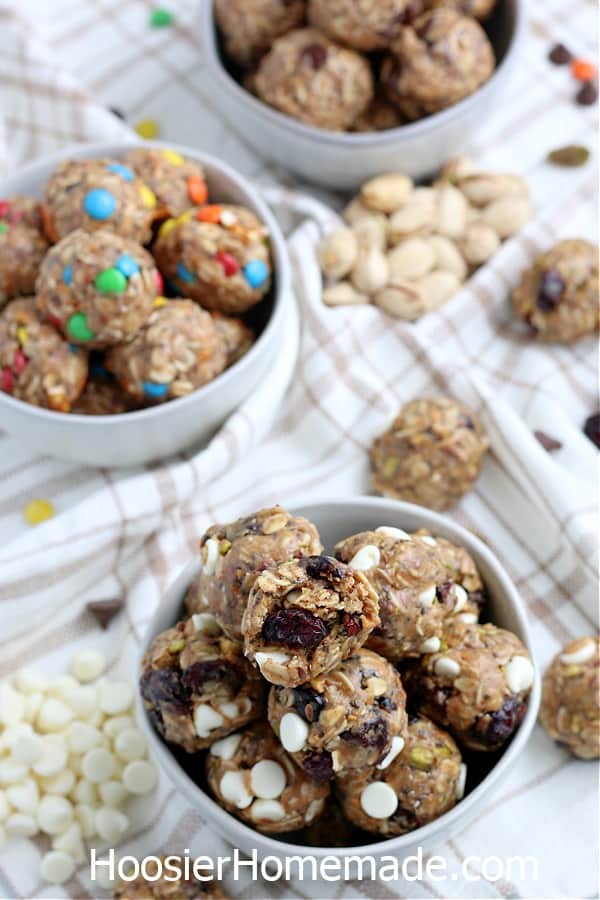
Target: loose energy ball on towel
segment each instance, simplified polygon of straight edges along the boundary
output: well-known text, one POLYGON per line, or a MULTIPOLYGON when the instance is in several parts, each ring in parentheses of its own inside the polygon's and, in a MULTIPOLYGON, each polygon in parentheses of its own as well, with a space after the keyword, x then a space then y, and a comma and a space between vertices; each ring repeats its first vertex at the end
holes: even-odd
POLYGON ((496 5, 497 0, 425 0, 427 7, 442 7, 455 10, 465 16, 470 16, 482 20, 486 19, 491 13, 496 5))
MULTIPOLYGON (((421 529, 412 536, 434 547, 448 574, 450 581, 464 590, 467 595, 464 603, 459 602, 453 611, 459 620, 473 623, 477 621, 478 615, 486 600, 486 590, 480 573, 472 556, 464 547, 457 545, 438 535, 434 537, 425 529, 421 529)), ((458 597, 462 596, 459 590, 458 597)))
POLYGON ((382 68, 381 77, 390 99, 408 119, 414 120, 443 110, 475 92, 493 73, 495 66, 494 51, 483 29, 474 19, 460 15, 452 9, 441 8, 424 13, 411 25, 402 28, 382 68))
POLYGON ((225 347, 209 313, 190 300, 170 300, 154 308, 147 321, 130 342, 116 346, 107 352, 106 367, 113 373, 130 399, 139 404, 149 405, 183 397, 212 380, 224 370, 226 363, 225 347))
POLYGON ((295 764, 276 738, 267 722, 261 721, 212 745, 206 760, 208 784, 220 805, 247 824, 264 833, 288 832, 310 825, 323 811, 329 792, 329 784, 315 782, 295 764))
POLYGON ((203 307, 230 315, 240 315, 261 301, 270 288, 272 268, 266 228, 249 209, 233 205, 208 205, 195 210, 189 210, 177 219, 167 219, 161 227, 153 251, 160 269, 181 294, 200 303, 203 307))
POLYGON ((588 759, 600 757, 600 659, 598 638, 586 637, 569 643, 553 660, 543 677, 540 719, 550 737, 566 746, 578 757, 588 759))
POLYGON ((215 0, 215 16, 224 44, 226 53, 234 62, 243 67, 250 66, 269 50, 275 39, 302 24, 306 13, 306 0, 215 0))
POLYGON ((461 745, 472 750, 491 751, 499 749, 508 741, 522 720, 526 710, 526 702, 534 682, 534 669, 525 646, 515 635, 492 624, 485 625, 457 623, 446 628, 440 650, 422 657, 408 668, 403 677, 410 696, 422 713, 449 730, 461 745))
POLYGON ((214 310, 211 315, 217 331, 225 345, 226 361, 227 367, 231 366, 245 355, 255 342, 255 335, 251 328, 240 318, 226 316, 214 310))
POLYGON ((211 613, 199 613, 157 636, 144 656, 140 681, 140 691, 151 721, 167 742, 180 746, 189 753, 195 753, 253 720, 261 713, 263 705, 263 681, 243 657, 240 646, 224 636, 211 613))
POLYGON ((11 301, 0 313, 0 390, 30 404, 60 412, 69 412, 84 388, 88 372, 87 354, 83 350, 70 346, 54 327, 42 321, 37 312, 34 298, 21 298, 11 301))
POLYGON ((350 773, 337 779, 338 794, 343 811, 349 820, 362 829, 389 837, 393 837, 412 831, 433 821, 452 808, 463 797, 467 770, 457 746, 449 734, 424 717, 410 719, 403 748, 386 768, 377 767, 350 773))
POLYGON ((254 79, 254 88, 261 99, 281 112, 306 124, 332 131, 347 131, 366 110, 374 96, 373 75, 368 61, 356 52, 336 44, 315 28, 305 28, 292 31, 275 41, 271 50, 261 61, 254 79))
POLYGON ((133 170, 122 161, 110 159, 83 160, 66 160, 58 164, 45 188, 45 226, 49 237, 54 243, 79 228, 93 233, 101 229, 109 229, 123 237, 144 244, 150 240, 152 223, 156 210, 156 198, 148 186, 137 177, 133 170))
POLYGON ((477 418, 450 398, 439 397, 432 399, 419 399, 410 402, 403 407, 388 430, 374 441, 370 453, 374 487, 380 493, 442 511, 451 507, 471 489, 480 473, 483 457, 488 447, 488 441, 477 418))
POLYGON ((512 306, 515 316, 528 325, 531 335, 541 341, 561 343, 572 343, 597 332, 599 320, 598 248, 586 240, 564 240, 537 258, 533 266, 523 274, 521 281, 512 294, 512 306))
POLYGON ((101 349, 129 341, 135 336, 150 315, 157 292, 159 276, 151 256, 138 244, 106 229, 90 233, 80 229, 69 234, 49 251, 41 266, 37 282, 37 304, 41 315, 61 330, 69 341, 93 349, 101 349))
POLYGON ((378 766, 385 767, 403 747, 406 731, 405 695, 399 675, 389 662, 371 651, 362 649, 341 662, 336 668, 296 688, 274 686, 270 690, 268 712, 270 724, 283 746, 308 775, 318 781, 325 781, 353 770, 378 766))
POLYGON ((311 556, 283 563, 260 573, 254 582, 242 620, 245 655, 255 663, 266 680, 288 687, 296 687, 332 669, 362 646, 375 626, 379 624, 378 601, 376 594, 363 574, 328 556, 311 556))
POLYGON ((183 156, 178 151, 171 149, 156 149, 142 146, 131 150, 124 158, 123 162, 130 167, 141 180, 152 192, 156 199, 156 218, 178 217, 192 206, 205 204, 209 196, 203 168, 201 164, 183 156))
POLYGON ((211 609, 226 634, 234 640, 242 641, 241 623, 250 592, 258 575, 264 570, 286 561, 320 553, 323 549, 316 527, 303 517, 294 516, 279 506, 264 509, 227 524, 210 526, 200 541, 202 571, 186 598, 186 607, 189 613, 211 609))
POLYGON ((308 11, 310 24, 324 32, 331 39, 361 51, 385 50, 399 34, 403 26, 423 9, 424 3, 419 0, 362 0, 309 0, 308 11))
POLYGON ((0 199, 0 310, 12 297, 33 295, 39 267, 47 251, 49 244, 43 230, 40 203, 34 199, 20 196, 12 196, 5 200, 0 199))
POLYGON ((191 874, 190 879, 186 879, 183 871, 177 880, 173 880, 174 872, 167 868, 163 868, 161 877, 157 879, 151 866, 148 866, 148 872, 151 876, 151 880, 145 878, 141 872, 135 879, 121 882, 117 886, 112 894, 113 900, 199 900, 204 897, 208 900, 228 900, 220 885, 217 881, 199 881, 191 874))

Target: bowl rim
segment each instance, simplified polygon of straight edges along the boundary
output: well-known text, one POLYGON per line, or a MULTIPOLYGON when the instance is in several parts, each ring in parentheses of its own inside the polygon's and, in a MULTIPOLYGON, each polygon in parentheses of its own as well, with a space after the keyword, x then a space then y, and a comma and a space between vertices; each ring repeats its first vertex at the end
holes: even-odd
MULTIPOLYGON (((203 151, 169 141, 157 140, 142 141, 132 136, 130 140, 72 144, 20 166, 0 180, 0 196, 5 192, 5 187, 14 181, 39 177, 41 170, 70 158, 92 158, 106 156, 118 158, 133 148, 164 149, 175 150, 181 154, 226 177, 255 207, 258 216, 268 229, 276 276, 273 291, 273 309, 262 331, 248 352, 210 382, 187 395, 168 402, 125 413, 93 416, 74 413, 65 413, 34 406, 0 390, 0 402, 25 415, 29 415, 58 427, 86 426, 90 428, 98 428, 113 425, 139 425, 145 421, 174 413, 200 402, 211 390, 225 389, 232 380, 238 380, 257 358, 279 329, 291 290, 291 269, 285 239, 276 218, 260 192, 248 179, 227 163, 203 151)), ((13 297, 7 303, 23 298, 13 297)))
POLYGON ((511 63, 517 56, 524 38, 526 18, 526 0, 514 0, 514 27, 504 56, 488 80, 473 93, 444 110, 421 119, 395 128, 375 132, 359 133, 330 131, 306 124, 277 110, 255 97, 232 77, 221 62, 217 44, 214 11, 215 0, 200 0, 198 15, 198 34, 207 64, 215 77, 230 94, 253 109, 257 116, 262 116, 276 126, 286 129, 300 138, 325 145, 364 148, 396 144, 402 138, 417 139, 460 118, 463 112, 477 98, 485 99, 508 75, 511 63))
MULTIPOLYGON (((432 822, 404 835, 351 847, 316 847, 282 841, 250 827, 223 808, 188 775, 150 723, 138 689, 136 692, 137 718, 155 757, 170 780, 193 806, 204 810, 220 824, 221 833, 232 843, 241 835, 240 845, 253 846, 265 845, 270 853, 280 856, 304 855, 317 857, 354 855, 379 857, 400 855, 436 838, 443 839, 443 833, 465 820, 484 795, 489 795, 498 782, 515 763, 528 742, 537 719, 541 693, 541 680, 525 606, 512 580, 495 554, 480 538, 443 514, 412 504, 387 498, 370 496, 350 496, 344 499, 332 498, 292 505, 292 513, 318 519, 319 510, 324 507, 336 507, 340 512, 348 508, 365 510, 365 515, 374 515, 378 511, 393 524, 402 527, 404 520, 418 517, 422 526, 465 546, 478 563, 481 558, 493 572, 502 590, 503 600, 508 602, 518 622, 521 639, 534 662, 535 676, 524 719, 502 756, 478 785, 450 810, 432 822)), ((137 662, 137 672, 141 670, 142 658, 151 641, 159 632, 157 625, 165 609, 182 603, 184 594, 202 567, 197 559, 187 564, 171 584, 145 629, 137 662)))

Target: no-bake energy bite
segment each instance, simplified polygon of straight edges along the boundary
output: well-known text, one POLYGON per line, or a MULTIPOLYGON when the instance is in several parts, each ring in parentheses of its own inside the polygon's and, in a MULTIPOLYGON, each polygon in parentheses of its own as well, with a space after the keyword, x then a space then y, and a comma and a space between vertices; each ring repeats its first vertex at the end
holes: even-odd
POLYGON ((213 744, 207 756, 207 778, 210 789, 223 807, 258 830, 267 833, 289 832, 310 825, 323 811, 329 792, 329 784, 315 782, 295 764, 283 748, 266 722, 258 722, 243 730, 213 744))
POLYGON ((208 197, 208 191, 203 168, 198 162, 185 157, 173 149, 159 149, 139 147, 126 154, 123 161, 153 193, 156 199, 155 218, 177 217, 192 207, 206 204, 208 197))
POLYGON ((354 0, 309 0, 308 7, 309 22, 334 40, 360 51, 384 50, 398 35, 402 27, 424 9, 424 0, 354 0))
POLYGON ((43 230, 40 204, 35 199, 19 196, 14 196, 0 202, 0 310, 12 297, 33 295, 38 271, 49 244, 43 230))
POLYGON ((378 599, 364 574, 329 556, 312 556, 287 562, 259 574, 254 583, 241 621, 245 655, 256 664, 267 681, 289 687, 295 687, 332 669, 364 644, 372 630, 379 624, 378 599))
POLYGON ((544 341, 569 344, 598 332, 599 309, 598 248, 586 240, 564 240, 538 257, 533 266, 524 273, 520 283, 512 294, 512 306, 515 316, 526 323, 532 337, 544 341))
POLYGON ((399 675, 389 662, 371 651, 362 649, 341 662, 336 668, 295 688, 272 686, 269 696, 268 715, 271 726, 284 747, 307 774, 318 781, 325 781, 353 770, 377 766, 385 769, 402 749, 406 733, 405 695, 399 675))
MULTIPOLYGON (((465 603, 459 602, 453 611, 459 620, 472 624, 477 621, 478 613, 486 602, 486 590, 474 559, 464 547, 455 544, 440 536, 433 536, 425 529, 421 529, 412 536, 417 538, 434 547, 444 566, 452 583, 461 588, 466 594, 465 603)), ((461 591, 457 591, 458 596, 462 597, 461 591)))
POLYGON ((263 709, 264 684, 244 658, 240 645, 228 639, 222 632, 211 613, 199 613, 158 635, 144 656, 140 681, 140 691, 151 721, 166 741, 181 747, 189 753, 195 753, 257 718, 263 709))
POLYGON ((217 881, 199 881, 192 874, 190 879, 185 879, 182 872, 180 878, 173 880, 173 871, 163 869, 161 877, 157 878, 146 879, 141 872, 135 879, 122 882, 118 884, 112 895, 113 900, 227 900, 226 896, 217 881))
POLYGON ((403 749, 386 768, 377 767, 351 773, 337 780, 338 794, 342 809, 349 820, 362 829, 389 837, 401 835, 423 826, 436 819, 449 810, 463 797, 466 778, 466 767, 462 762, 461 754, 451 736, 425 717, 414 717, 409 722, 403 749))
POLYGON ((370 453, 374 487, 379 493, 422 505, 435 510, 447 510, 472 488, 480 473, 488 442, 481 425, 475 416, 450 398, 438 397, 433 399, 419 399, 410 402, 403 407, 388 430, 374 441, 370 453))
POLYGON ((255 335, 252 330, 242 319, 230 316, 226 316, 216 311, 212 311, 211 315, 216 329, 225 346, 226 362, 228 368, 244 356, 248 352, 255 341, 255 335))
POLYGON ((570 643, 557 654, 546 671, 543 679, 540 718, 550 737, 564 745, 576 756, 586 759, 600 758, 600 642, 598 638, 585 637, 570 643))
POLYGON ((239 66, 250 66, 271 48, 273 41, 290 30, 302 24, 306 13, 306 0, 215 0, 215 16, 228 56, 239 66))

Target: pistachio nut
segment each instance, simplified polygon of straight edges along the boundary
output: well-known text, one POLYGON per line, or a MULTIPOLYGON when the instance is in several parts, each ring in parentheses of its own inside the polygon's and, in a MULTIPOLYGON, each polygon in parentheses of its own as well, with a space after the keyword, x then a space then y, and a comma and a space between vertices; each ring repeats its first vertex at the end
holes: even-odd
POLYGON ((383 252, 375 246, 359 252, 358 259, 351 276, 352 283, 359 292, 372 295, 387 285, 389 278, 389 267, 387 259, 383 252))
POLYGON ((359 250, 368 249, 374 246, 382 251, 386 250, 387 238, 387 218, 383 215, 374 214, 360 219, 352 228, 357 240, 359 250))
POLYGON ((460 247, 464 257, 470 266, 478 266, 484 263, 494 255, 499 248, 501 243, 497 232, 488 225, 476 222, 467 226, 465 233, 460 243, 460 247))
POLYGON ((433 249, 424 238, 414 237, 401 242, 392 250, 388 254, 388 260, 390 272, 390 284, 394 285, 396 281, 412 280, 420 278, 429 272, 435 266, 435 254, 433 249))
POLYGON ((452 298, 461 289, 461 283, 456 275, 452 272, 447 270, 438 269, 431 272, 420 279, 416 283, 424 297, 425 307, 426 311, 430 311, 438 308, 452 298))
POLYGON ((348 305, 355 306, 369 304, 369 297, 363 293, 359 293, 348 281, 342 281, 324 290, 322 297, 324 303, 329 306, 341 306, 348 305))
POLYGON ((318 248, 318 260, 323 273, 327 278, 337 279, 345 277, 353 268, 356 263, 358 255, 358 242, 355 233, 349 228, 339 228, 324 237, 318 248))
POLYGON ((505 239, 517 233, 529 222, 532 216, 532 207, 528 197, 515 195, 495 200, 483 209, 481 221, 495 230, 501 239, 505 239))
POLYGON ((394 245, 407 237, 431 233, 434 229, 437 216, 437 192, 432 188, 418 188, 413 192, 405 205, 391 216, 388 225, 388 240, 394 245))
POLYGON ((424 238, 433 251, 435 260, 434 265, 435 268, 447 270, 453 272, 461 283, 465 280, 468 273, 468 269, 464 259, 456 244, 448 238, 441 235, 431 235, 424 238))
POLYGON ((453 184, 457 184, 460 179, 473 174, 477 171, 475 164, 469 157, 462 155, 458 155, 447 160, 444 164, 441 170, 439 180, 442 181, 448 181, 453 184))
POLYGON ((403 174, 395 173, 388 173, 374 178, 366 182, 361 189, 361 202, 370 208, 383 213, 390 214, 402 207, 409 197, 413 187, 412 180, 403 174))
POLYGON ((459 179, 458 185, 471 204, 480 207, 484 207, 496 200, 509 197, 527 197, 529 193, 526 181, 520 176, 512 174, 482 173, 475 173, 459 179))
POLYGON ((409 321, 414 321, 421 317, 426 310, 425 301, 422 291, 416 282, 403 282, 397 281, 395 285, 387 287, 376 294, 374 298, 374 304, 393 317, 409 321))

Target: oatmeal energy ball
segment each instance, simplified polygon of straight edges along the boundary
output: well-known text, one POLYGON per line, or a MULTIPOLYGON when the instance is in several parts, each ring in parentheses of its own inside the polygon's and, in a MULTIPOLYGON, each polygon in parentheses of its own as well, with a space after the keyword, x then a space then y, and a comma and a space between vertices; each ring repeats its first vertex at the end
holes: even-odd
POLYGON ((177 217, 194 205, 198 206, 207 203, 208 193, 204 171, 201 164, 183 156, 173 149, 159 149, 140 147, 131 150, 123 160, 153 193, 156 199, 155 218, 177 217))
POLYGON ((409 720, 404 748, 385 769, 372 768, 342 776, 337 780, 338 792, 343 811, 350 821, 362 829, 391 837, 407 833, 436 819, 449 810, 463 797, 466 779, 466 767, 462 762, 460 752, 451 736, 423 716, 409 720))
POLYGON ((249 66, 255 62, 270 49, 274 40, 294 28, 302 24, 306 13, 306 0, 215 0, 215 17, 223 39, 227 55, 240 66, 249 66))
POLYGON ((515 316, 529 326, 532 335, 541 341, 564 343, 572 343, 598 331, 599 318, 598 295, 598 248, 585 240, 564 240, 537 258, 533 266, 525 272, 520 283, 512 294, 512 305, 515 316))
POLYGON ((37 313, 34 298, 21 298, 11 301, 0 313, 0 390, 30 404, 60 412, 68 412, 83 390, 88 373, 87 353, 75 347, 71 347, 51 325, 42 322, 37 313))
POLYGON ((554 658, 543 679, 540 719, 551 738, 565 745, 578 757, 588 759, 600 757, 600 658, 598 638, 586 637, 569 644, 554 658))
POLYGON ((334 40, 358 50, 364 51, 383 50, 397 37, 403 26, 422 11, 424 4, 423 0, 358 0, 309 0, 309 22, 334 40))
POLYGON ((266 722, 257 722, 244 730, 214 743, 207 755, 207 778, 210 789, 223 807, 258 830, 267 833, 289 832, 309 825, 322 813, 329 793, 329 785, 325 783, 318 784, 308 777, 288 756, 266 722))
POLYGON ((420 399, 410 402, 403 407, 388 430, 374 441, 370 452, 374 486, 379 493, 442 511, 451 507, 471 489, 480 473, 483 457, 488 447, 488 441, 477 418, 454 401, 444 396, 433 399, 420 399))
POLYGON ((362 649, 340 663, 335 669, 296 688, 273 686, 270 691, 268 713, 271 726, 284 747, 307 774, 318 781, 325 781, 353 770, 374 767, 386 768, 402 749, 406 733, 405 695, 399 675, 391 664, 375 653, 362 649))
POLYGON ((254 332, 241 319, 224 315, 214 310, 211 314, 215 327, 225 346, 226 360, 227 367, 231 366, 248 352, 255 340, 254 332))
POLYGON ((270 288, 272 268, 266 229, 250 210, 235 205, 208 205, 195 210, 189 210, 177 219, 167 219, 161 227, 153 251, 160 269, 181 294, 200 303, 203 307, 230 315, 240 315, 262 300, 270 288))
POLYGON ((243 657, 240 646, 226 638, 211 613, 198 613, 157 636, 144 656, 140 681, 140 689, 144 704, 155 727, 167 742, 178 745, 191 754, 209 746, 216 740, 238 729, 254 719, 261 713, 263 702, 263 682, 243 657))
POLYGON ((485 605, 486 599, 485 587, 474 559, 464 547, 454 544, 440 536, 433 537, 426 529, 422 529, 412 535, 435 548, 448 574, 450 581, 462 588, 467 594, 467 602, 455 611, 459 620, 472 624, 476 622, 478 617, 477 613, 485 605))
POLYGON ((149 318, 134 338, 128 344, 121 344, 109 350, 106 356, 106 366, 115 376, 128 396, 139 404, 159 403, 185 396, 213 379, 224 370, 226 363, 225 346, 209 313, 190 300, 167 300, 158 297, 149 318))
POLYGON ((43 232, 40 205, 36 200, 26 197, 14 196, 0 202, 0 309, 13 297, 33 294, 39 267, 48 248, 48 241, 43 232))
POLYGON ((488 80, 494 70, 495 62, 493 49, 483 29, 474 19, 463 16, 451 9, 441 8, 426 12, 410 26, 403 27, 383 65, 381 77, 390 99, 408 119, 412 120, 441 111, 473 93, 488 80))
POLYGON ((260 572, 286 561, 320 553, 323 549, 316 528, 305 518, 294 516, 281 507, 276 506, 262 510, 228 524, 211 526, 200 540, 202 571, 188 593, 185 602, 188 613, 201 612, 209 607, 228 636, 237 641, 242 641, 241 622, 251 589, 260 572))
POLYGON ((267 681, 287 687, 296 687, 334 668, 364 644, 374 627, 379 624, 378 597, 363 574, 328 556, 311 556, 281 564, 258 575, 254 583, 242 621, 245 655, 256 664, 267 681))
POLYGON ((422 713, 449 730, 460 744, 472 750, 487 751, 497 750, 506 743, 521 722, 526 710, 526 702, 534 681, 534 669, 525 646, 515 635, 492 624, 485 625, 457 623, 446 628, 439 653, 425 655, 408 669, 404 676, 409 694, 422 713))
POLYGON ((373 76, 368 61, 359 54, 336 44, 315 28, 305 28, 291 31, 274 42, 272 49, 261 61, 254 82, 256 92, 262 100, 280 111, 309 125, 333 131, 348 130, 368 107, 374 95, 373 76))
MULTIPOLYGON (((141 872, 134 880, 119 883, 112 894, 113 900, 198 900, 202 898, 209 900, 226 900, 226 897, 217 881, 199 881, 192 874, 190 879, 186 880, 183 876, 183 871, 179 880, 173 881, 173 870, 163 868, 163 875, 159 878, 146 879, 141 872)), ((149 874, 154 875, 154 871, 150 869, 149 874)))
POLYGON ((106 229, 90 233, 80 229, 69 234, 49 251, 41 266, 37 282, 37 304, 41 315, 62 331, 70 342, 92 348, 100 349, 131 340, 146 321, 152 310, 159 284, 159 276, 151 256, 141 246, 106 229))

